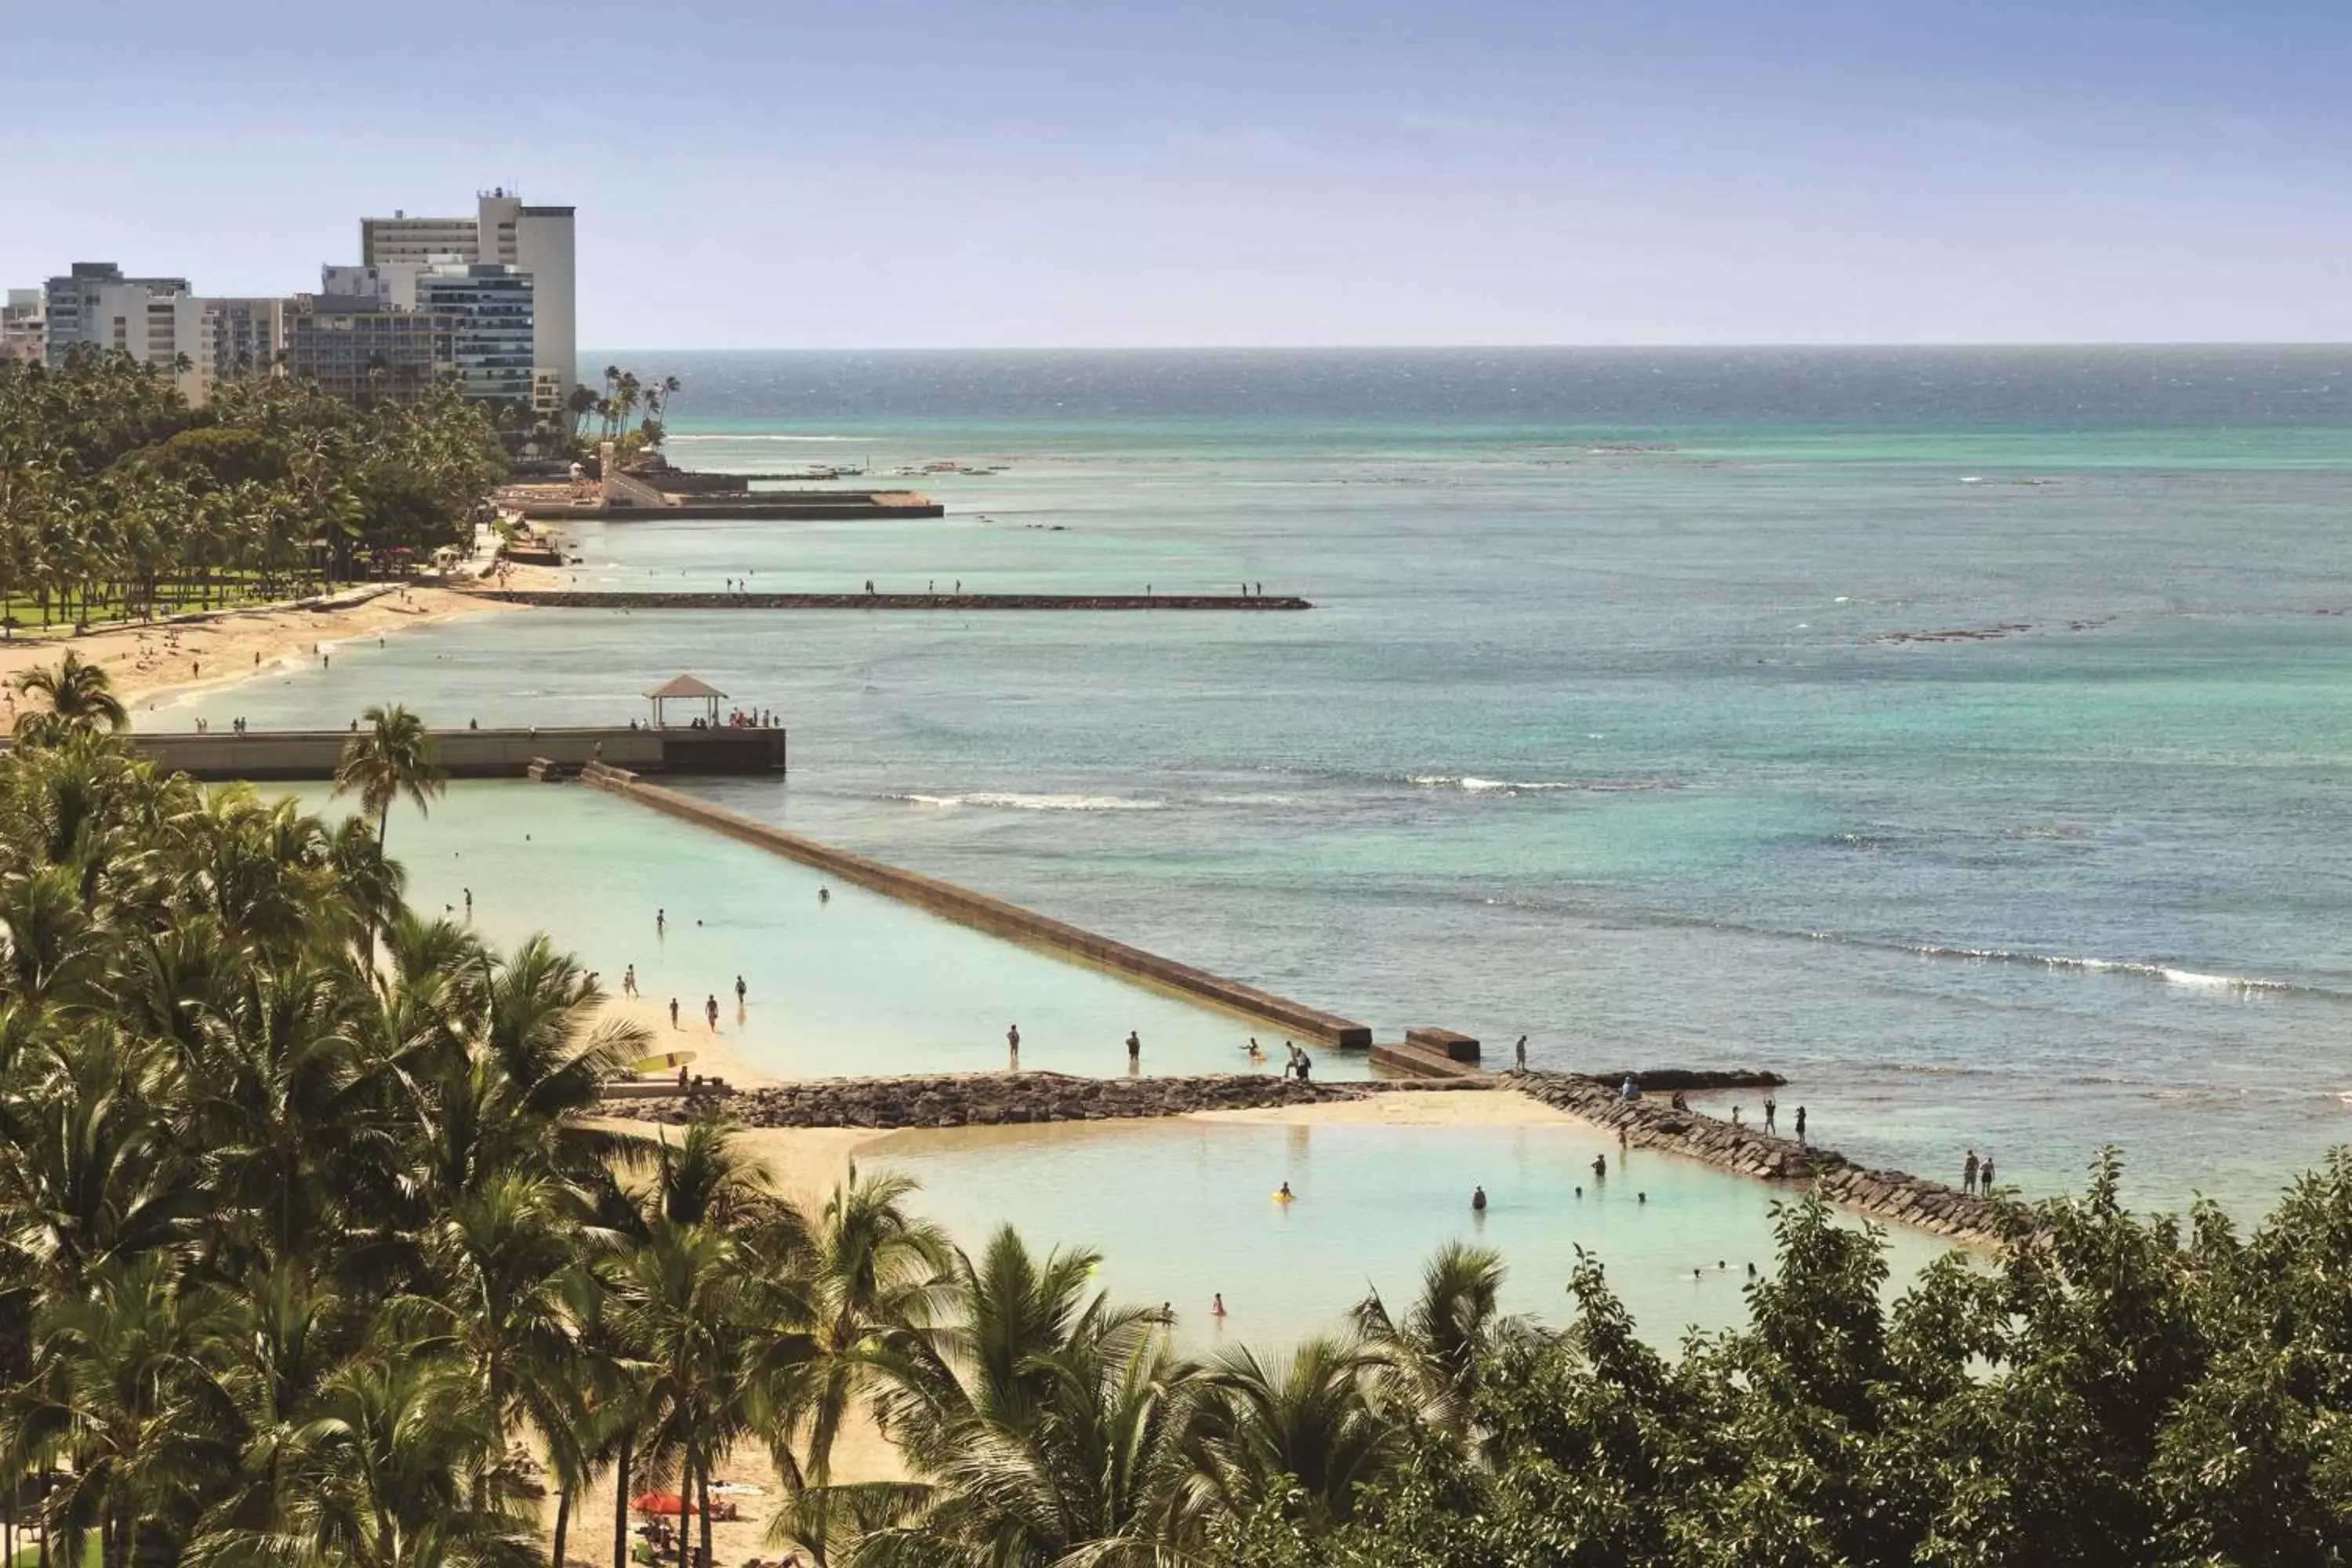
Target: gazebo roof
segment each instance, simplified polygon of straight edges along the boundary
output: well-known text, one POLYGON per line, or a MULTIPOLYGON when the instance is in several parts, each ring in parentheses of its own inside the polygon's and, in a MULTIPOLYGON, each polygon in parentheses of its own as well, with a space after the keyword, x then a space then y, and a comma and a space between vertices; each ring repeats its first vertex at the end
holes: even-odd
POLYGON ((690 673, 681 674, 645 692, 648 699, 694 699, 702 700, 723 699, 728 695, 690 673))

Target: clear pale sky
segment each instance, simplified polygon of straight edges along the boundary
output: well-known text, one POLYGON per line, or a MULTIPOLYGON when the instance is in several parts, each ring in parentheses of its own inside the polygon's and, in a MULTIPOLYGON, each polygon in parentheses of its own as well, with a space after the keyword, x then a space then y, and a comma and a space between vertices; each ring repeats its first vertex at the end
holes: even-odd
POLYGON ((314 289, 320 261, 354 259, 362 214, 469 213, 477 186, 516 184, 528 200, 578 206, 583 344, 661 347, 2352 340, 2352 4, 2155 0, 1429 0, 943 3, 687 0, 623 5, 494 0, 446 7, 133 1, 7 5, 0 132, 0 282, 29 285, 74 259, 111 259, 218 294, 314 289))

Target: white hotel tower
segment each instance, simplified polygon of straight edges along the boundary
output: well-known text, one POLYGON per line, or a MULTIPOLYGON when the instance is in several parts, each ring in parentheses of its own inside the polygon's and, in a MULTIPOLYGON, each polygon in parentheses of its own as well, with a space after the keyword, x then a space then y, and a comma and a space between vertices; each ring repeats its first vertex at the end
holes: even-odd
POLYGON ((410 217, 404 212, 388 218, 362 219, 361 265, 414 274, 435 262, 455 258, 479 265, 506 265, 531 277, 535 407, 558 408, 577 383, 574 210, 572 206, 526 205, 517 194, 502 188, 478 193, 478 215, 472 218, 410 217))

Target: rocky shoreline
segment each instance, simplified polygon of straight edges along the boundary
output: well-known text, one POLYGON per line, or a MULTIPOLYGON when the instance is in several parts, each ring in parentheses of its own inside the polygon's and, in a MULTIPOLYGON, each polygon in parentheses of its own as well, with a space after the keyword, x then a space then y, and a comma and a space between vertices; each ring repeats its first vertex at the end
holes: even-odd
POLYGON ((1585 1076, 1531 1071, 1507 1081, 1542 1102, 1619 1131, 1627 1144, 1666 1149, 1755 1179, 1810 1184, 1823 1196, 1844 1205, 1959 1241, 1990 1247, 2004 1246, 2014 1234, 2015 1204, 1970 1195, 1948 1185, 1895 1170, 1868 1170, 1834 1150, 1765 1133, 1652 1099, 1623 1100, 1617 1086, 1585 1076))
MULTIPOLYGON (((1362 1099, 1397 1088, 1428 1089, 1432 1085, 1361 1081, 1303 1082, 1269 1074, 1097 1079, 1040 1071, 882 1078, 814 1079, 729 1093, 723 1098, 727 1114, 735 1121, 755 1128, 923 1129, 1176 1116, 1195 1111, 1308 1105, 1362 1099)), ((713 1096, 628 1104, 631 1118, 680 1125, 709 1110, 713 1096)), ((1484 1089, 1489 1081, 1463 1085, 1484 1089)))

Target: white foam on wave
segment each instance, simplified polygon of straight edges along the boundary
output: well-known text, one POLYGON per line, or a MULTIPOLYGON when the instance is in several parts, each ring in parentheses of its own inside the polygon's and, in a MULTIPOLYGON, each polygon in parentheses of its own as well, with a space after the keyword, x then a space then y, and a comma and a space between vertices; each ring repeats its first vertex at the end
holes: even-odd
POLYGON ((1523 781, 1489 779, 1474 776, 1437 775, 1412 775, 1407 782, 1423 788, 1450 788, 1471 794, 1521 794, 1563 792, 1602 793, 1639 793, 1672 788, 1669 784, 1645 781, 1601 780, 1523 781))
POLYGON ((672 444, 710 442, 841 443, 862 439, 842 435, 763 433, 723 434, 706 433, 702 434, 665 434, 665 440, 672 444))
POLYGON ((2040 953, 1996 949, 1979 949, 1916 944, 1908 949, 1923 956, 1976 962, 2025 964, 2069 972, 2132 975, 2190 988, 2244 993, 2289 993, 2313 989, 2286 982, 2263 978, 2206 973, 2147 962, 2040 953))
POLYGON ((1152 811, 1165 809, 1165 801, 1104 795, 975 792, 967 794, 944 795, 912 793, 892 797, 911 804, 937 809, 954 809, 967 807, 1041 811, 1152 811))

